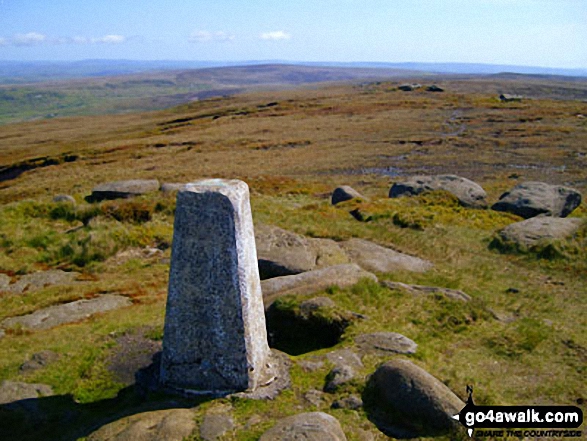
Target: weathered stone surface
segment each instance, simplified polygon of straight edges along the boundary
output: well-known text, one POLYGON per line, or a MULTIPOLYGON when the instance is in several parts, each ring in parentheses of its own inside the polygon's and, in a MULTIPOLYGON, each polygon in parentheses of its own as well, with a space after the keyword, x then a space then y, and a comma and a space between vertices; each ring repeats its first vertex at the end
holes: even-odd
POLYGON ((345 397, 334 401, 331 407, 334 409, 344 409, 357 410, 363 407, 363 401, 358 395, 352 394, 345 397))
POLYGON ((576 233, 585 222, 582 218, 568 218, 546 217, 541 216, 532 218, 512 224, 499 231, 498 234, 502 240, 521 249, 525 248, 529 248, 540 243, 545 243, 563 239, 570 237, 576 233))
POLYGON ((367 387, 368 407, 367 411, 371 419, 377 424, 379 429, 389 436, 400 437, 434 436, 447 433, 455 429, 459 424, 451 417, 459 412, 465 405, 448 387, 427 372, 410 361, 401 359, 395 359, 380 366, 370 378, 367 387))
POLYGON ((471 300, 470 296, 462 291, 440 287, 427 286, 407 284, 399 282, 383 281, 382 285, 394 290, 404 290, 414 295, 443 295, 451 299, 467 302, 471 300))
POLYGON ((413 176, 403 181, 395 183, 391 188, 388 197, 393 198, 403 196, 410 196, 417 195, 426 191, 444 190, 455 196, 464 207, 483 208, 487 207, 486 197, 486 193, 482 187, 476 183, 468 179, 454 175, 434 175, 430 176, 422 175, 413 176))
POLYGON ((49 307, 38 310, 33 313, 17 317, 7 318, 0 323, 1 327, 8 328, 16 326, 21 326, 28 329, 48 329, 62 324, 74 322, 85 319, 94 314, 124 307, 132 305, 131 300, 124 296, 109 294, 105 294, 93 299, 87 300, 82 300, 49 307))
POLYGON ((582 199, 581 195, 577 190, 567 187, 552 185, 542 182, 536 182, 532 181, 519 184, 509 191, 502 194, 499 200, 491 208, 494 210, 512 213, 520 216, 526 219, 543 214, 548 216, 561 217, 566 217, 576 208, 580 205, 582 199))
POLYGON ((18 401, 37 398, 45 396, 49 396, 53 395, 53 391, 50 386, 42 384, 34 384, 4 380, 0 386, 0 405, 12 403, 18 401))
POLYGON ((191 435, 196 428, 193 411, 186 409, 172 409, 142 413, 123 418, 119 420, 104 426, 91 434, 87 439, 89 441, 181 441, 191 435))
POLYGON ((69 203, 75 205, 76 201, 71 195, 61 194, 53 197, 53 202, 64 203, 69 203))
POLYGON ((415 353, 417 349, 417 345, 415 342, 399 333, 389 332, 375 332, 377 333, 361 334, 355 338, 355 342, 359 348, 365 352, 373 352, 382 355, 389 355, 390 353, 409 354, 415 353))
POLYGON ((509 94, 500 94, 499 99, 503 102, 509 102, 522 101, 523 97, 521 95, 509 94))
POLYGON ((7 291, 11 283, 11 277, 5 274, 1 273, 0 274, 0 291, 7 291))
POLYGON ((43 368, 59 359, 59 354, 49 350, 45 350, 40 352, 33 354, 31 358, 25 362, 20 366, 20 372, 28 372, 37 370, 43 368))
POLYGON ((417 272, 424 272, 428 270, 432 267, 431 263, 422 259, 404 254, 363 239, 351 239, 347 241, 340 242, 340 246, 346 251, 351 260, 359 265, 367 271, 382 272, 393 272, 403 270, 417 272))
POLYGON ((422 87, 420 84, 415 83, 413 84, 405 84, 398 86, 398 89, 402 91, 412 91, 418 89, 422 87))
POLYGON ((220 411, 216 410, 207 412, 200 427, 200 438, 205 441, 213 441, 225 434, 225 433, 234 429, 235 425, 234 420, 229 410, 220 411))
POLYGON ((300 414, 280 420, 270 429, 261 436, 259 441, 294 441, 298 440, 313 441, 346 441, 346 437, 338 421, 334 417, 322 412, 312 412, 300 414))
POLYGON ((320 407, 325 404, 325 396, 324 392, 314 389, 309 389, 303 396, 303 397, 307 402, 315 407, 319 408, 320 407))
POLYGON ((346 384, 352 381, 357 375, 356 371, 351 366, 347 365, 342 365, 334 368, 329 372, 326 378, 326 383, 324 387, 324 391, 329 393, 333 393, 346 384))
POLYGON ((110 182, 101 184, 93 188, 91 195, 87 197, 87 200, 93 202, 98 202, 104 200, 109 200, 123 198, 128 198, 145 194, 151 192, 159 191, 160 185, 157 180, 137 180, 127 180, 110 182))
POLYGON ((260 225, 256 229, 255 233, 259 270, 261 279, 297 274, 314 269, 316 265, 316 260, 317 256, 315 250, 311 248, 307 240, 301 236, 274 226, 260 225))
POLYGON ((269 354, 252 219, 248 187, 243 181, 212 179, 185 185, 186 189, 178 192, 175 221, 161 367, 160 380, 165 387, 183 392, 222 393, 253 389, 265 382, 269 354))
POLYGON ((436 85, 432 85, 426 88, 426 90, 430 92, 444 92, 444 89, 436 85))
POLYGON ((345 366, 349 366, 356 370, 360 370, 364 367, 362 362, 359 356, 353 351, 349 349, 341 349, 335 351, 329 352, 326 356, 327 360, 332 363, 336 367, 345 366))
POLYGON ((375 275, 362 269, 357 264, 343 264, 289 276, 278 277, 262 281, 261 283, 265 305, 269 306, 273 301, 279 297, 290 294, 307 294, 323 290, 331 286, 348 287, 357 283, 363 278, 367 278, 377 282, 377 279, 375 275))
POLYGON ((334 205, 338 204, 338 203, 354 199, 356 198, 365 199, 364 196, 350 186, 342 186, 335 189, 332 195, 331 200, 331 204, 334 205))
POLYGON ((319 238, 308 238, 307 240, 311 249, 314 250, 316 257, 316 265, 314 269, 319 269, 331 266, 350 263, 350 260, 345 251, 341 248, 337 242, 331 239, 319 238))
POLYGON ((163 183, 162 185, 161 183, 160 191, 164 193, 171 193, 179 191, 185 189, 186 184, 184 183, 163 183))
POLYGON ((10 278, 6 279, 6 274, 0 282, 0 290, 16 293, 32 292, 43 288, 47 286, 56 285, 67 285, 74 284, 80 273, 74 272, 67 272, 60 270, 50 270, 46 271, 41 271, 21 276, 19 280, 11 284, 7 284, 6 281, 10 281, 10 278))

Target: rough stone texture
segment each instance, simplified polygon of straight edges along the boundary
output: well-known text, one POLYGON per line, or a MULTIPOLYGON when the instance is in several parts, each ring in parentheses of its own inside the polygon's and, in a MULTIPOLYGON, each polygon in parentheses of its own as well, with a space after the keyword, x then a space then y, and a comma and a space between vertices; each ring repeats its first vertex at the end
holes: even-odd
POLYGON ((132 301, 123 296, 110 294, 106 294, 90 300, 80 300, 64 304, 53 306, 38 310, 30 314, 6 319, 0 323, 1 327, 7 328, 19 325, 25 328, 32 329, 48 329, 62 324, 74 322, 85 319, 94 314, 124 307, 132 305, 132 301))
POLYGON ((212 179, 186 185, 186 190, 178 191, 164 333, 160 380, 165 387, 183 392, 210 393, 225 393, 255 388, 266 381, 269 354, 252 219, 248 187, 243 181, 212 179))
POLYGON ((53 197, 53 202, 64 203, 76 204, 76 201, 71 195, 61 194, 53 197))
POLYGON ((259 441, 295 441, 299 440, 310 441, 346 441, 346 437, 338 421, 334 417, 322 412, 312 412, 300 414, 280 420, 270 429, 261 436, 259 441))
POLYGON ((351 239, 340 243, 340 245, 347 253, 352 261, 356 263, 366 270, 376 272, 392 272, 404 270, 415 272, 424 272, 428 270, 432 267, 431 263, 422 259, 404 254, 363 239, 351 239))
POLYGON ((186 409, 172 409, 142 413, 123 418, 119 420, 104 426, 91 434, 87 439, 89 441, 181 441, 192 434, 196 428, 193 411, 186 409))
POLYGON ((456 428, 459 424, 451 417, 459 412, 465 405, 448 387, 427 372, 410 361, 401 359, 395 359, 380 366, 370 378, 367 387, 369 400, 368 413, 381 430, 389 436, 401 437, 433 436, 447 433, 456 428))
POLYGON ((375 332, 377 333, 361 334, 355 338, 355 342, 359 348, 365 352, 373 352, 382 355, 389 355, 390 353, 409 354, 415 353, 417 349, 417 345, 415 342, 399 333, 389 332, 375 332))
POLYGON ((357 198, 365 199, 364 196, 350 186, 342 186, 335 189, 332 195, 331 200, 332 205, 335 205, 339 203, 357 198))
POLYGON ((301 236, 274 226, 261 225, 256 228, 255 235, 259 268, 259 272, 262 279, 297 274, 314 269, 316 265, 316 253, 310 246, 307 240, 301 236))
POLYGON ((225 433, 234 429, 235 425, 234 420, 228 409, 213 409, 207 412, 200 427, 200 438, 205 441, 213 441, 225 434, 225 433))
POLYGON ((402 289, 414 295, 443 295, 451 299, 467 302, 471 300, 470 296, 462 291, 440 287, 425 286, 419 285, 405 284, 400 282, 384 281, 380 284, 394 290, 402 289))
POLYGON ((344 409, 357 410, 363 407, 363 402, 361 398, 356 395, 352 394, 348 396, 334 401, 331 407, 334 409, 344 409))
POLYGON ((163 183, 162 185, 161 183, 160 191, 164 193, 171 193, 179 191, 185 189, 186 184, 182 183, 163 183))
POLYGON ((361 370, 364 366, 359 356, 353 351, 349 349, 342 349, 330 352, 326 356, 327 360, 332 363, 335 367, 344 366, 349 366, 356 370, 361 370))
POLYGON ((320 407, 325 404, 325 396, 324 392, 314 389, 309 389, 303 396, 304 400, 315 407, 319 408, 320 407))
POLYGON ((561 217, 565 217, 580 205, 582 198, 579 192, 571 188, 533 181, 519 184, 509 191, 502 194, 499 200, 491 208, 494 210, 512 213, 520 216, 526 219, 543 214, 548 216, 561 217))
POLYGON ((417 195, 426 191, 440 190, 444 190, 452 194, 459 200, 460 204, 466 207, 479 208, 487 208, 486 193, 482 187, 476 183, 465 178, 454 175, 434 175, 430 176, 424 175, 417 175, 392 185, 388 197, 393 198, 401 196, 410 196, 417 195))
POLYGON ((342 365, 334 368, 329 372, 326 378, 326 383, 324 387, 324 391, 329 393, 333 393, 346 384, 352 381, 357 375, 356 371, 351 366, 347 365, 342 365))
POLYGON ((341 248, 337 242, 331 239, 319 238, 308 238, 307 240, 311 249, 316 253, 316 264, 315 269, 326 268, 324 267, 350 263, 350 260, 345 251, 341 248))
POLYGON ((319 291, 335 285, 342 288, 356 284, 363 278, 367 278, 377 282, 377 279, 375 275, 362 269, 357 264, 343 264, 324 268, 295 275, 272 278, 261 282, 264 302, 267 307, 277 298, 289 294, 307 294, 319 291))
POLYGON ((522 248, 529 248, 540 243, 544 243, 567 238, 576 233, 585 221, 578 218, 567 218, 545 217, 542 216, 529 219, 509 225, 497 233, 502 240, 522 248))
POLYGON ((11 282, 11 277, 5 274, 1 273, 0 274, 0 291, 4 291, 8 290, 11 282))
POLYGON ((53 395, 53 391, 50 386, 42 384, 35 384, 19 382, 15 382, 6 380, 0 384, 0 405, 12 403, 18 401, 29 399, 33 399, 45 396, 49 396, 53 395))
POLYGON ((2 290, 18 294, 26 292, 35 291, 51 285, 70 285, 75 283, 75 281, 80 274, 76 272, 67 272, 60 270, 49 270, 23 275, 17 282, 10 284, 6 284, 6 276, 0 283, 0 290, 2 290))
POLYGON ((158 191, 160 187, 158 180, 125 180, 123 181, 118 181, 101 184, 93 188, 92 193, 87 199, 88 201, 97 202, 104 200, 109 200, 123 198, 128 198, 152 192, 158 191))
POLYGON ((59 359, 59 354, 49 350, 45 350, 38 353, 33 354, 32 357, 20 366, 20 371, 24 373, 41 369, 55 361, 59 359))

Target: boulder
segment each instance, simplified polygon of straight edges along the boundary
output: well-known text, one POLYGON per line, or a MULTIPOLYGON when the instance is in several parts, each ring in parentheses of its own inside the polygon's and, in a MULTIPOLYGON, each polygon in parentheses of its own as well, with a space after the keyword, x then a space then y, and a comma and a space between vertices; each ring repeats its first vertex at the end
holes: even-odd
POLYGON ((351 260, 359 265, 366 270, 385 273, 400 271, 425 272, 433 266, 430 262, 398 252, 389 248, 384 247, 363 239, 351 239, 347 241, 340 242, 340 246, 346 251, 351 260))
POLYGON ((154 179, 152 180, 138 180, 127 180, 110 182, 101 184, 93 188, 91 195, 86 198, 89 202, 98 202, 104 200, 108 200, 133 197, 152 192, 158 191, 160 187, 159 181, 154 179))
POLYGON ((403 196, 411 196, 420 194, 426 191, 443 190, 449 192, 458 199, 460 204, 466 207, 477 208, 487 208, 486 193, 482 187, 476 183, 468 179, 454 175, 434 175, 430 176, 422 175, 417 176, 413 176, 403 181, 395 183, 391 188, 388 197, 393 198, 403 196))
POLYGON ((367 411, 369 416, 386 435, 400 438, 407 437, 435 436, 449 433, 457 428, 458 424, 452 417, 463 409, 465 405, 447 386, 424 370, 410 361, 402 359, 395 359, 382 364, 369 379, 364 399, 367 404, 367 411))
POLYGON ((5 380, 0 384, 0 405, 4 405, 19 401, 31 399, 35 399, 40 397, 53 395, 53 391, 50 386, 42 384, 34 384, 21 382, 17 382, 5 380))
POLYGON ((26 292, 30 292, 54 285, 68 285, 75 284, 76 280, 80 273, 76 272, 68 272, 60 270, 50 270, 46 271, 41 271, 21 276, 19 280, 11 284, 5 284, 6 280, 5 276, 0 284, 0 290, 6 291, 19 294, 26 292))
POLYGON ((337 242, 331 239, 319 238, 308 238, 307 240, 311 249, 316 253, 316 264, 315 269, 323 268, 331 266, 350 263, 350 260, 345 251, 341 248, 337 242))
POLYGON ((350 186, 342 186, 335 189, 332 195, 331 202, 333 206, 339 203, 357 198, 365 199, 362 195, 350 186))
POLYGON ((326 289, 331 286, 337 286, 341 288, 351 286, 359 282, 362 278, 367 278, 377 282, 377 277, 373 274, 362 269, 357 264, 342 264, 311 271, 295 275, 277 277, 270 279, 261 281, 264 302, 267 308, 276 298, 290 294, 309 294, 326 289))
POLYGON ((363 401, 358 395, 352 394, 345 397, 334 401, 331 407, 333 409, 342 409, 357 410, 363 407, 363 401))
POLYGON ((414 354, 417 349, 417 345, 415 342, 399 333, 389 332, 375 332, 377 333, 363 334, 359 335, 355 338, 355 342, 360 349, 366 353, 373 353, 379 355, 402 354, 414 354))
POLYGON ((503 102, 516 102, 522 101, 523 97, 521 95, 509 94, 500 94, 499 99, 503 102))
POLYGON ((59 354, 49 350, 45 350, 40 352, 33 354, 31 358, 25 362, 20 366, 20 371, 24 373, 41 369, 59 359, 59 354))
POLYGON ((88 436, 87 441, 181 441, 190 436, 196 428, 193 411, 186 409, 170 409, 157 411, 141 413, 126 417, 102 427, 88 436))
POLYGON ((540 215, 544 215, 556 217, 566 217, 576 208, 581 204, 582 197, 579 192, 571 188, 533 181, 523 183, 516 186, 511 190, 502 194, 499 200, 491 207, 493 210, 512 213, 522 217, 526 219, 540 215))
POLYGON ((67 203, 75 205, 76 204, 76 200, 70 195, 62 194, 60 194, 53 197, 53 202, 62 203, 67 203))
POLYGON ((298 440, 313 441, 346 441, 346 437, 338 421, 332 416, 322 412, 312 412, 300 414, 283 419, 277 422, 272 428, 267 431, 260 437, 259 441, 294 441, 298 440))
POLYGON ((568 238, 576 234, 581 227, 585 223, 585 219, 575 218, 568 218, 546 217, 541 216, 532 218, 519 222, 511 224, 499 231, 491 246, 499 249, 524 251, 538 245, 546 245, 554 241, 568 238))
POLYGON ((104 294, 96 298, 88 300, 80 300, 73 302, 52 306, 38 310, 30 314, 5 319, 0 324, 1 327, 6 328, 17 326, 21 326, 27 329, 48 329, 62 324, 74 322, 85 319, 94 314, 124 307, 132 305, 132 301, 126 297, 118 295, 108 294, 104 294))
POLYGON ((349 365, 344 365, 342 366, 338 366, 332 369, 328 374, 326 378, 326 383, 324 387, 324 391, 329 393, 333 393, 346 384, 352 381, 357 375, 355 369, 349 365))
POLYGON ((399 282, 387 281, 383 281, 381 284, 393 290, 403 290, 415 295, 442 295, 451 299, 467 302, 471 300, 470 296, 462 291, 440 287, 427 286, 407 284, 399 282))
POLYGON ((327 360, 332 363, 336 367, 345 366, 349 366, 356 370, 361 370, 364 366, 359 356, 353 351, 349 349, 342 349, 330 352, 326 356, 327 360))
POLYGON ((265 225, 258 225, 255 229, 255 237, 258 259, 259 271, 261 279, 268 279, 274 277, 293 275, 312 270, 316 265, 317 256, 313 247, 311 247, 306 238, 278 227, 265 225))
POLYGON ((444 92, 444 89, 436 85, 432 85, 426 88, 426 90, 430 92, 444 92))
POLYGON ((200 427, 200 438, 204 441, 213 441, 225 434, 225 433, 234 429, 235 425, 234 420, 229 410, 225 409, 213 409, 208 411, 205 416, 200 427))
POLYGON ((398 86, 398 89, 402 91, 412 91, 418 89, 422 87, 420 84, 405 84, 398 86))

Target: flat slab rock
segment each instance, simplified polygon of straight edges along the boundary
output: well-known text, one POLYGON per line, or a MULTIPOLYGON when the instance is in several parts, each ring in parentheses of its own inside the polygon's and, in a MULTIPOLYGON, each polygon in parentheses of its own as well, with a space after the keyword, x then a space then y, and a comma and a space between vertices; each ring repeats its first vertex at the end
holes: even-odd
POLYGON ((448 298, 466 302, 471 301, 471 297, 467 294, 460 290, 457 290, 440 287, 427 286, 407 284, 399 282, 383 281, 382 285, 394 290, 401 289, 399 290, 404 290, 414 295, 432 295, 441 294, 448 298))
POLYGON ((552 185, 542 182, 536 182, 532 181, 519 184, 509 191, 502 194, 499 200, 491 207, 493 210, 507 212, 515 214, 527 219, 543 214, 548 216, 561 217, 566 217, 576 208, 580 205, 582 199, 581 195, 577 190, 567 187, 552 185))
POLYGON ((455 196, 463 206, 474 208, 486 208, 487 204, 486 199, 487 195, 483 188, 478 184, 468 179, 454 175, 419 175, 410 177, 400 182, 394 183, 389 192, 389 197, 392 198, 403 196, 412 196, 420 194, 426 191, 443 190, 448 192, 455 196))
POLYGON ((558 240, 567 238, 575 234, 585 222, 585 219, 575 218, 561 218, 540 216, 532 218, 512 224, 499 231, 499 235, 504 241, 514 243, 524 247, 530 247, 540 242, 558 240))
POLYGON ((97 186, 92 189, 92 194, 87 198, 93 202, 98 202, 104 200, 108 200, 124 198, 128 198, 145 194, 151 192, 159 191, 160 185, 158 180, 138 180, 127 180, 104 183, 97 186))
POLYGON ((346 437, 338 421, 331 415, 321 412, 311 412, 309 413, 304 413, 282 419, 260 437, 259 441, 295 441, 299 440, 310 441, 346 441, 346 437))
POLYGON ((52 388, 50 386, 43 384, 36 384, 20 382, 17 382, 5 380, 0 385, 0 405, 3 405, 27 399, 35 399, 41 397, 54 395, 52 388))
POLYGON ((346 186, 337 187, 334 191, 331 198, 331 205, 335 205, 339 203, 354 199, 356 198, 365 199, 363 195, 351 187, 344 185, 346 186))
POLYGON ((399 333, 389 332, 375 332, 377 333, 361 334, 355 338, 355 342, 360 349, 364 352, 373 353, 380 355, 388 355, 392 353, 401 354, 415 354, 418 345, 412 340, 399 333))
POLYGON ((102 427, 88 436, 87 441, 94 441, 181 441, 191 435, 196 429, 196 424, 194 418, 194 411, 187 409, 170 409, 143 413, 126 417, 102 427))
POLYGON ((377 282, 377 277, 373 274, 362 269, 357 264, 344 264, 342 265, 336 265, 321 269, 294 275, 279 277, 261 281, 261 286, 264 302, 266 307, 277 298, 289 294, 308 294, 322 290, 332 286, 347 287, 358 283, 361 279, 367 278, 377 282))
POLYGON ((57 285, 68 285, 75 284, 77 279, 81 274, 77 272, 67 272, 60 270, 47 270, 24 275, 13 283, 10 277, 4 274, 0 274, 0 291, 15 293, 20 294, 26 292, 30 292, 42 289, 48 286, 57 285))
POLYGON ((381 273, 401 271, 424 272, 432 268, 432 263, 428 261, 399 252, 386 247, 381 246, 369 241, 361 239, 350 239, 350 240, 338 243, 347 253, 352 261, 356 263, 366 270, 381 273))
POLYGON ((90 300, 80 300, 72 302, 41 309, 30 314, 6 319, 1 322, 0 326, 4 328, 14 327, 19 325, 28 329, 48 329, 62 324, 74 322, 85 319, 94 314, 124 307, 132 305, 131 300, 123 296, 110 294, 106 294, 90 300))

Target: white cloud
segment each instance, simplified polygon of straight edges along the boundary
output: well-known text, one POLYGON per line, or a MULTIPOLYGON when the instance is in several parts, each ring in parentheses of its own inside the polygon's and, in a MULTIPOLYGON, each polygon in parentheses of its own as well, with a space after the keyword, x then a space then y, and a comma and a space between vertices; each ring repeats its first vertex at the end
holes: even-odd
POLYGON ((212 32, 204 30, 200 30, 192 32, 189 38, 189 42, 196 43, 203 43, 215 41, 218 42, 225 42, 232 41, 236 38, 234 36, 221 31, 217 32, 212 32))
POLYGON ((261 39, 266 40, 275 41, 284 40, 288 40, 292 37, 291 36, 290 34, 283 31, 272 31, 274 32, 270 32, 262 33, 260 36, 261 39))
POLYGON ((17 34, 12 38, 12 43, 17 46, 29 46, 36 45, 44 43, 48 39, 45 35, 35 32, 30 32, 25 34, 17 34))
POLYGON ((118 35, 110 34, 111 35, 106 35, 100 38, 95 38, 91 40, 94 43, 117 44, 125 43, 126 39, 123 35, 118 35))

